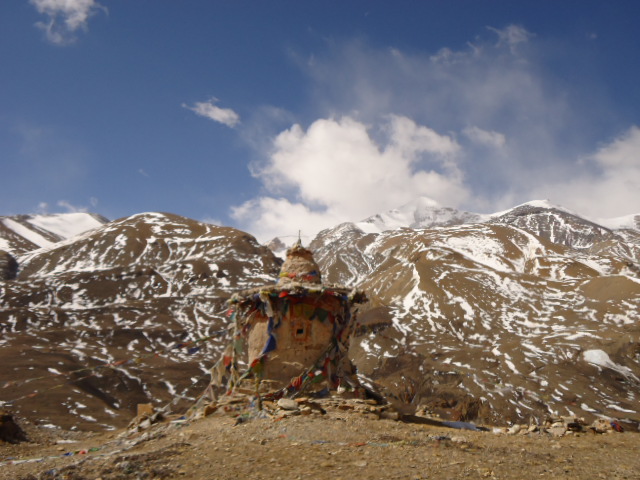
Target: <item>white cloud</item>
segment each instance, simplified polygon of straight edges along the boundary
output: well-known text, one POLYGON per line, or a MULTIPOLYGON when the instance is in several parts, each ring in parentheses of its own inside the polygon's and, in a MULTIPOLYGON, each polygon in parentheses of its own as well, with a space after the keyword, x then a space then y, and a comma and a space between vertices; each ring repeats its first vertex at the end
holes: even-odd
MULTIPOLYGON (((411 53, 397 49, 374 49, 362 41, 331 44, 327 54, 315 54, 312 62, 300 63, 311 79, 320 116, 350 115, 365 124, 376 124, 380 117, 392 112, 459 140, 460 149, 457 155, 457 167, 463 174, 467 196, 447 205, 482 212, 497 211, 541 196, 539 192, 553 179, 567 182, 576 175, 576 159, 593 150, 597 135, 603 135, 601 121, 607 101, 597 90, 583 91, 571 85, 546 63, 554 46, 519 26, 511 25, 501 29, 491 28, 460 49, 441 48, 437 50, 411 53)), ((559 61, 554 50, 554 66, 559 61)))
POLYGON ((498 46, 508 46, 513 53, 519 44, 527 43, 534 35, 523 27, 519 25, 509 25, 503 29, 499 29, 491 27, 486 27, 491 31, 497 34, 499 39, 498 46))
POLYGON ((370 132, 374 129, 350 117, 316 120, 305 130, 297 124, 277 135, 273 142, 273 151, 265 163, 254 167, 253 174, 262 181, 267 192, 272 195, 251 200, 233 210, 233 217, 258 237, 264 239, 300 229, 306 234, 311 234, 336 223, 361 219, 407 202, 418 196, 429 196, 444 204, 456 202, 467 195, 456 161, 459 146, 451 136, 442 135, 403 116, 389 115, 378 129, 382 140, 380 144, 375 142, 370 132))
MULTIPOLYGON (((89 211, 88 207, 84 206, 79 206, 71 204, 68 200, 60 200, 56 202, 56 206, 60 208, 54 210, 64 209, 64 213, 85 213, 89 211)), ((46 202, 39 202, 39 203, 36 209, 36 213, 45 215, 50 214, 50 205, 46 202)), ((91 207, 95 209, 98 205, 99 201, 96 197, 91 197, 89 200, 91 207)))
POLYGON ((640 171, 640 128, 637 126, 632 126, 629 130, 610 143, 600 148, 592 157, 605 171, 605 175, 609 173, 613 170, 632 171, 636 173, 640 171))
POLYGON ((35 6, 38 12, 48 17, 47 22, 39 22, 35 25, 45 31, 48 40, 53 43, 59 45, 65 45, 73 42, 76 38, 75 34, 79 30, 87 31, 89 18, 101 10, 107 12, 106 8, 94 0, 30 0, 30 3, 35 6))
POLYGON ((500 149, 504 147, 506 143, 506 138, 504 134, 497 132, 484 130, 476 126, 475 126, 465 128, 462 132, 468 139, 477 144, 497 149, 500 149))
POLYGON ((192 107, 184 104, 182 106, 196 113, 196 114, 220 123, 232 128, 236 126, 240 121, 240 117, 236 112, 231 109, 221 108, 215 105, 218 101, 217 99, 213 98, 206 102, 196 102, 192 107))
POLYGON ((58 206, 65 209, 67 213, 85 213, 88 211, 87 207, 79 206, 72 205, 71 203, 65 200, 59 200, 57 203, 58 206))
MULTIPOLYGON (((633 157, 637 127, 594 153, 597 134, 602 135, 602 109, 608 102, 596 92, 576 89, 547 65, 549 42, 536 42, 537 37, 522 27, 511 25, 502 29, 490 28, 459 51, 445 47, 432 52, 408 53, 396 48, 374 49, 362 41, 329 43, 327 53, 315 53, 311 60, 298 62, 310 78, 316 114, 305 128, 297 123, 273 136, 272 147, 263 163, 253 167, 253 175, 262 182, 263 189, 254 199, 234 209, 233 216, 243 227, 263 239, 293 232, 302 227, 305 234, 344 221, 353 221, 399 206, 421 195, 433 198, 443 205, 485 213, 497 211, 537 198, 547 198, 583 214, 621 216, 621 204, 639 212, 637 187, 640 183, 633 157)), ((554 66, 559 61, 554 51, 554 66)))
POLYGON ((48 212, 49 206, 47 202, 39 202, 37 207, 36 209, 36 213, 41 214, 48 214, 48 212))
POLYGON ((247 228, 260 242, 266 242, 277 236, 291 236, 299 230, 306 238, 311 238, 322 229, 344 222, 345 218, 332 212, 322 211, 315 211, 300 203, 293 203, 284 198, 258 197, 232 209, 232 217, 247 228))
POLYGON ((609 143, 600 147, 596 152, 584 158, 575 165, 574 174, 571 178, 554 179, 540 191, 553 198, 558 202, 584 215, 590 216, 592 219, 618 217, 623 215, 640 213, 640 127, 634 126, 609 143))

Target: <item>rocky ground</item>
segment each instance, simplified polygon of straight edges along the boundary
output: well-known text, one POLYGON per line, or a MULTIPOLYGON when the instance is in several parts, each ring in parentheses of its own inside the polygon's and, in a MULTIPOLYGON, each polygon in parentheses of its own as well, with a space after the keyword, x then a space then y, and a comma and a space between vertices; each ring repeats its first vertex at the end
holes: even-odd
POLYGON ((617 478, 640 479, 640 458, 637 454, 638 432, 598 434, 589 429, 580 433, 570 432, 560 436, 550 429, 527 432, 525 428, 514 434, 447 428, 430 420, 414 417, 412 422, 398 421, 368 410, 366 405, 356 408, 324 404, 322 409, 301 408, 301 415, 284 416, 281 409, 274 415, 236 417, 219 409, 210 416, 198 420, 170 419, 137 432, 133 430, 103 434, 45 432, 32 426, 26 429, 31 441, 15 445, 0 442, 0 479, 25 480, 67 480, 172 479, 307 478, 336 480, 349 478, 368 479, 500 478, 505 479, 540 478, 576 478, 584 479, 617 478))

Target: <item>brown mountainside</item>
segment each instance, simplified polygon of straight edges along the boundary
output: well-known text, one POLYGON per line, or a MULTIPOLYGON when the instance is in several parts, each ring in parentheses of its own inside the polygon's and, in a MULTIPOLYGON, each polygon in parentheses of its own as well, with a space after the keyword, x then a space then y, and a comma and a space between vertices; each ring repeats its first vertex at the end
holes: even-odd
POLYGON ((50 248, 37 250, 19 258, 20 272, 17 280, 0 283, 1 361, 4 367, 2 382, 13 382, 0 389, 1 398, 20 414, 53 426, 88 429, 112 428, 126 424, 131 419, 137 403, 180 401, 183 393, 187 395, 181 406, 186 407, 208 383, 207 368, 211 366, 226 338, 218 332, 212 339, 178 348, 174 345, 207 337, 226 327, 225 300, 235 290, 259 285, 272 280, 279 270, 279 261, 252 237, 237 230, 205 224, 174 215, 153 213, 137 215, 113 222, 50 248))
POLYGON ((411 398, 416 407, 454 413, 475 398, 484 402, 479 415, 489 422, 521 421, 554 413, 564 415, 624 417, 635 424, 640 417, 640 286, 637 232, 627 231, 619 234, 560 211, 532 209, 528 213, 522 209, 489 222, 431 229, 399 229, 376 234, 362 232, 355 224, 344 224, 321 233, 311 244, 329 281, 354 283, 368 292, 373 309, 362 319, 368 326, 353 343, 351 354, 362 376, 373 379, 393 395, 411 398))
MULTIPOLYGON (((360 322, 349 353, 362 379, 410 412, 419 408, 457 419, 478 420, 499 424, 556 414, 617 417, 634 426, 640 418, 640 231, 605 228, 564 211, 535 204, 488 218, 446 210, 430 215, 427 204, 420 212, 421 228, 384 228, 385 215, 369 225, 346 223, 320 233, 311 245, 325 281, 364 288, 371 301, 360 310, 360 322)), ((21 270, 15 280, 0 281, 0 360, 5 367, 0 382, 0 399, 18 414, 46 425, 88 430, 109 429, 127 424, 137 403, 153 402, 158 407, 175 400, 172 411, 184 411, 209 382, 208 371, 226 343, 226 300, 233 292, 274 282, 281 261, 247 234, 231 228, 212 226, 174 215, 153 213, 121 219, 69 239, 16 256, 21 270)), ((404 209, 392 219, 397 223, 404 218, 404 209)))

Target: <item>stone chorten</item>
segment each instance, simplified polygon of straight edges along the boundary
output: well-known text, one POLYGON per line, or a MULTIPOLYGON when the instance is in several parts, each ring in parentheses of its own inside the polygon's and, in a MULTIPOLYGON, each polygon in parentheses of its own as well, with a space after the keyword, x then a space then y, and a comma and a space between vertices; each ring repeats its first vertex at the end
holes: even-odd
POLYGON ((299 239, 291 248, 287 250, 287 257, 281 268, 279 279, 277 285, 281 287, 289 286, 302 283, 321 284, 321 276, 319 268, 314 259, 311 251, 303 247, 299 239))
POLYGON ((212 371, 212 390, 225 389, 228 394, 250 378, 262 385, 265 395, 274 397, 291 396, 303 391, 331 390, 340 387, 348 389, 360 388, 347 355, 350 337, 355 325, 354 305, 368 300, 363 292, 335 285, 322 284, 320 271, 311 251, 303 247, 299 239, 287 252, 277 283, 236 293, 230 301, 234 323, 234 338, 212 371))

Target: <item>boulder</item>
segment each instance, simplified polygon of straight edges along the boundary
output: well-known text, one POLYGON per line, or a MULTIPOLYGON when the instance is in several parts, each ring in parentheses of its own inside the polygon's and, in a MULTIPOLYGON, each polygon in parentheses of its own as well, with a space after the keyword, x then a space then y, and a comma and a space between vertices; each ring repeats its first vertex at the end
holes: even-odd
POLYGON ((14 257, 6 251, 0 250, 0 280, 12 280, 16 278, 18 270, 18 264, 14 257))
POLYGON ((0 440, 9 443, 17 443, 27 441, 27 436, 21 428, 16 422, 12 414, 7 411, 0 411, 0 440))

